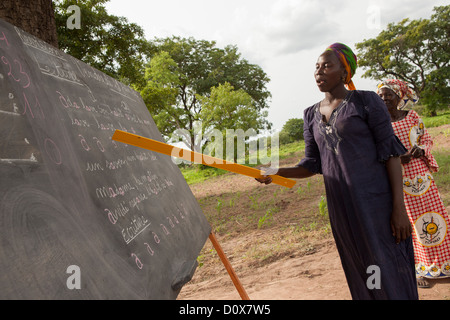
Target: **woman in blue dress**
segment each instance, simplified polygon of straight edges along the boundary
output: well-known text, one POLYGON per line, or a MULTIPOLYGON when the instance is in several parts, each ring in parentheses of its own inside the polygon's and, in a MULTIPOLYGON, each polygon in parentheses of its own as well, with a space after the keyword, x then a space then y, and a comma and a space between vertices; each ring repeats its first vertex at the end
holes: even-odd
POLYGON ((332 44, 318 59, 314 75, 319 90, 325 93, 324 99, 304 111, 304 122, 305 156, 297 166, 285 168, 268 168, 265 176, 257 180, 262 183, 271 183, 270 174, 276 174, 289 178, 303 178, 322 173, 324 179, 330 220, 333 234, 350 291, 353 299, 418 299, 414 265, 414 254, 411 236, 412 228, 404 206, 401 166, 399 156, 405 153, 405 149, 394 134, 388 113, 382 100, 373 92, 356 90, 351 79, 356 69, 356 58, 351 49, 340 43, 332 44))

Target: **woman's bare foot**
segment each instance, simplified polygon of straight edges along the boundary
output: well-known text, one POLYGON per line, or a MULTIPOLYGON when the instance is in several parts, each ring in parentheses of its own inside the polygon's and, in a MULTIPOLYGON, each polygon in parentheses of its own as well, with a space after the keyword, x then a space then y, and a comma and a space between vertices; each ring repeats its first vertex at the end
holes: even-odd
POLYGON ((428 288, 430 287, 429 283, 426 278, 421 277, 417 277, 417 286, 420 288, 428 288))

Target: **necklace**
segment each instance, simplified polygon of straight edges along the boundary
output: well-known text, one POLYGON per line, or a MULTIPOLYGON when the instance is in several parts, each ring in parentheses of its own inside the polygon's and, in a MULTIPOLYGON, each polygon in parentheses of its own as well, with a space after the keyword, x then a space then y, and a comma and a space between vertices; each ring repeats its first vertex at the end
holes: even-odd
POLYGON ((319 101, 317 112, 318 110, 321 116, 321 119, 324 124, 328 125, 332 119, 333 115, 338 112, 339 109, 346 105, 352 96, 354 91, 348 91, 345 98, 339 103, 337 107, 333 109, 330 113, 328 121, 327 120, 325 114, 322 114, 320 110, 322 105, 323 99, 320 103, 319 101))

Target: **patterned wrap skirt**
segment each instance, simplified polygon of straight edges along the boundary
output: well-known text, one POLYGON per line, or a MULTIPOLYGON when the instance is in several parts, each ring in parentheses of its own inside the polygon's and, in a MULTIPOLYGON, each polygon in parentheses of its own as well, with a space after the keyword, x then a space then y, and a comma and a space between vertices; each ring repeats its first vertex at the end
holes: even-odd
POLYGON ((403 182, 405 203, 409 218, 414 228, 413 241, 414 247, 416 272, 418 276, 429 278, 435 278, 450 277, 450 240, 448 236, 450 221, 448 213, 436 186, 432 173, 438 171, 438 166, 431 152, 433 143, 430 136, 426 130, 422 121, 415 111, 410 110, 404 119, 392 123, 395 134, 409 151, 416 145, 426 152, 422 158, 411 158, 410 162, 403 165, 403 182))

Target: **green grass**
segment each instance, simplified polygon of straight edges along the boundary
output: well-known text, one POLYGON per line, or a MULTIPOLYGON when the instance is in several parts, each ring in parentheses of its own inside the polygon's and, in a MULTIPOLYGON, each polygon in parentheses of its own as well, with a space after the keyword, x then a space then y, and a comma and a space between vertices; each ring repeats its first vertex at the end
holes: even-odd
POLYGON ((439 166, 439 171, 436 173, 432 173, 435 180, 436 185, 442 197, 445 206, 450 206, 450 194, 449 196, 450 189, 450 151, 446 151, 442 152, 433 152, 433 156, 434 156, 439 166))
POLYGON ((209 178, 222 175, 226 173, 227 173, 227 171, 215 168, 209 167, 210 168, 201 169, 201 167, 197 165, 192 165, 182 168, 180 168, 181 172, 186 180, 188 184, 193 184, 201 182, 208 179, 209 178))
POLYGON ((450 124, 450 112, 446 112, 438 115, 434 117, 422 117, 423 120, 426 128, 436 127, 441 126, 446 124, 450 124))

